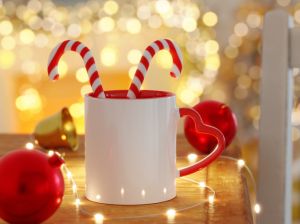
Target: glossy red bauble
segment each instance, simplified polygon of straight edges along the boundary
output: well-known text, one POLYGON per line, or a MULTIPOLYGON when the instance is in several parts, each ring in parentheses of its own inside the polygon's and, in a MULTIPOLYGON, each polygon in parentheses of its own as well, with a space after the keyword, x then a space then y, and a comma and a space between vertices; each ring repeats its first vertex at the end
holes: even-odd
MULTIPOLYGON (((223 134, 225 138, 227 147, 230 144, 234 137, 236 133, 237 129, 237 120, 235 115, 228 106, 220 102, 214 101, 204 101, 192 107, 199 113, 205 124, 210 125, 219 129, 223 134)), ((212 151, 215 147, 217 143, 216 139, 208 134, 200 133, 196 131, 195 126, 191 118, 186 118, 184 128, 185 135, 188 140, 190 144, 203 153, 208 153, 212 151)))
POLYGON ((1 218, 10 223, 17 224, 21 223, 30 224, 40 223, 51 216, 61 204, 64 193, 64 180, 60 168, 63 161, 57 154, 52 155, 51 157, 46 154, 36 150, 19 149, 9 153, 0 158, 0 218, 1 218))

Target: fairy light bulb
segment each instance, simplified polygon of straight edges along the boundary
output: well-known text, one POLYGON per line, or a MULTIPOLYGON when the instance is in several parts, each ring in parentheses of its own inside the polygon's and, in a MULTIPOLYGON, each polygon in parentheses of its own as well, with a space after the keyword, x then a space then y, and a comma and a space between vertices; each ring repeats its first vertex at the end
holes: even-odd
POLYGON ((261 212, 261 208, 260 204, 256 203, 254 206, 254 210, 256 214, 259 214, 261 212))
POLYGON ((29 142, 25 144, 25 148, 28 150, 33 150, 34 148, 34 144, 30 142, 29 142))
POLYGON ((198 157, 198 155, 193 153, 189 154, 187 157, 189 162, 192 163, 196 161, 198 157))
POLYGON ((212 203, 214 202, 215 198, 215 196, 213 195, 209 195, 208 199, 209 203, 213 204, 212 203))
POLYGON ((100 224, 103 223, 104 218, 103 214, 99 213, 96 213, 94 216, 94 217, 96 224, 100 224))
POLYGON ((49 158, 50 157, 54 155, 54 151, 53 150, 49 150, 48 153, 49 158))
POLYGON ((169 220, 170 219, 174 219, 176 215, 176 210, 174 209, 168 209, 166 213, 166 214, 169 220))
POLYGON ((66 173, 68 179, 71 180, 72 178, 72 173, 69 171, 67 171, 67 175, 66 173))
POLYGON ((206 183, 204 181, 200 181, 202 182, 199 182, 199 187, 204 188, 206 187, 206 183))
POLYGON ((74 184, 73 183, 72 188, 74 194, 77 192, 77 188, 76 184, 74 184))
POLYGON ((79 207, 81 203, 80 199, 78 197, 77 199, 76 197, 75 202, 76 207, 79 207))
POLYGON ((241 168, 245 166, 245 161, 241 159, 240 158, 237 162, 237 163, 239 167, 240 168, 241 168))

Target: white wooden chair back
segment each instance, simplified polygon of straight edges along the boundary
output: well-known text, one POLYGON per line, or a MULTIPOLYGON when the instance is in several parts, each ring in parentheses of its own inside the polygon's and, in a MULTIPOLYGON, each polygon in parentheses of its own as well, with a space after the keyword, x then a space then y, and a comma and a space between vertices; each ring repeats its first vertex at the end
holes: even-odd
POLYGON ((295 27, 292 20, 286 11, 278 10, 274 10, 266 14, 263 29, 262 54, 261 96, 260 101, 261 108, 260 129, 259 164, 258 193, 258 203, 261 205, 262 211, 257 217, 257 224, 292 224, 292 159, 291 119, 293 99, 293 83, 292 68, 296 67, 300 67, 300 28, 295 27))

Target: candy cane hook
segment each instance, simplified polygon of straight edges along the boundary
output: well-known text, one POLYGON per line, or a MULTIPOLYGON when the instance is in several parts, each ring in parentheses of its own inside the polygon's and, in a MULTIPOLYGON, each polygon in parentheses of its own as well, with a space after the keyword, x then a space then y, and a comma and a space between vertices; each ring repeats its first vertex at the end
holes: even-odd
POLYGON ((78 41, 69 40, 65 40, 59 44, 54 48, 50 54, 48 62, 48 75, 50 79, 55 80, 59 78, 58 69, 57 70, 59 60, 64 53, 66 51, 70 50, 79 53, 83 60, 89 77, 89 81, 91 86, 93 90, 93 95, 98 98, 105 98, 105 94, 101 83, 99 75, 97 70, 95 61, 89 48, 88 49, 85 45, 78 41))
POLYGON ((140 89, 143 82, 151 61, 155 54, 159 51, 164 49, 169 50, 172 56, 173 60, 173 65, 170 74, 172 77, 176 78, 181 74, 183 60, 181 51, 179 47, 173 41, 166 39, 160 39, 162 40, 157 40, 151 43, 145 50, 139 64, 127 94, 128 99, 129 98, 136 98, 139 94, 140 89))

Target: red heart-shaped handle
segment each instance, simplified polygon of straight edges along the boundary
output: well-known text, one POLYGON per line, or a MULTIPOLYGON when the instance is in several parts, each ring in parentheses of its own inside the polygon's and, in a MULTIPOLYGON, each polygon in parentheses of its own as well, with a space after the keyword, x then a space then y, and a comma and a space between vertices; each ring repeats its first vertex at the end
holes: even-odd
POLYGON ((192 165, 182 168, 179 169, 179 176, 183 176, 194 173, 195 172, 203 168, 204 168, 214 161, 217 157, 219 157, 225 148, 225 138, 221 131, 218 129, 214 127, 204 124, 200 115, 197 111, 191 108, 181 108, 179 109, 180 117, 187 116, 191 117, 195 123, 196 129, 199 132, 211 135, 215 137, 217 139, 218 143, 214 150, 204 158, 196 163, 192 165))

